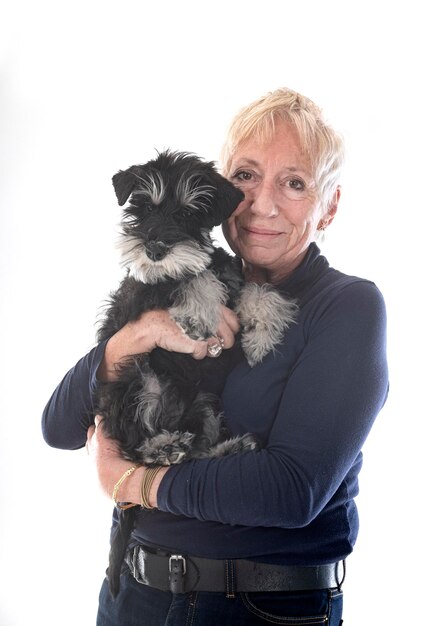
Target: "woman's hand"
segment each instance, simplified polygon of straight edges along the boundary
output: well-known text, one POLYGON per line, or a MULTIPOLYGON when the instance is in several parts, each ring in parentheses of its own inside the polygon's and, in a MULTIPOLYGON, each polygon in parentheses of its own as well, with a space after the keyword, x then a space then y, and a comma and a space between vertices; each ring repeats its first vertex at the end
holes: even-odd
MULTIPOLYGON (((187 336, 170 316, 167 310, 152 310, 144 313, 135 321, 128 323, 109 339, 98 373, 98 379, 109 381, 116 380, 118 373, 116 366, 120 361, 129 356, 149 352, 158 347, 171 351, 189 354, 196 359, 204 359, 208 354, 208 347, 217 340, 199 341, 194 340, 187 336)), ((221 306, 220 321, 216 335, 223 340, 222 344, 225 349, 231 348, 234 344, 235 336, 240 327, 236 314, 226 307, 221 306)))
POLYGON ((217 335, 219 338, 223 340, 223 345, 226 350, 234 346, 235 336, 240 330, 240 324, 237 315, 230 309, 224 306, 221 306, 220 315, 220 321, 218 326, 217 335))
POLYGON ((95 416, 95 425, 88 428, 86 447, 90 458, 96 467, 98 479, 100 485, 103 491, 108 497, 112 497, 114 486, 126 470, 132 466, 131 462, 123 459, 117 442, 107 437, 106 436, 100 424, 102 420, 102 416, 95 416))
MULTIPOLYGON (((126 471, 135 464, 123 459, 117 442, 107 437, 100 425, 103 418, 96 415, 95 424, 88 429, 86 448, 90 457, 96 468, 99 483, 105 495, 111 498, 116 484, 126 471)), ((117 499, 121 502, 130 502, 136 504, 141 504, 141 485, 145 467, 139 467, 123 481, 118 490, 117 499)), ((165 467, 158 473, 148 495, 148 503, 153 507, 157 506, 157 492, 161 479, 169 468, 165 467)))

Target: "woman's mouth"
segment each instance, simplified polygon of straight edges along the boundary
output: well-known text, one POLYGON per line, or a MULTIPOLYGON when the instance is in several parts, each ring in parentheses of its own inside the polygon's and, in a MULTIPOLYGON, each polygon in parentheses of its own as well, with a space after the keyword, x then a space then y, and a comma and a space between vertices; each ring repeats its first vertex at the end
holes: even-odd
POLYGON ((243 229, 247 235, 247 236, 255 238, 264 239, 270 239, 277 236, 281 234, 281 232, 264 228, 261 228, 249 226, 244 226, 243 229))

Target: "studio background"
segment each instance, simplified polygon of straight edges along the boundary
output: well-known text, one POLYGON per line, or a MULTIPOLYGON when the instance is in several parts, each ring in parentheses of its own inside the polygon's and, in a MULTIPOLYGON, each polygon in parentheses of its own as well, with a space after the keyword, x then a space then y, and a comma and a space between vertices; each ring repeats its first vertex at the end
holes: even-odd
POLYGON ((173 2, 161 4, 135 1, 17 2, 3 6, 0 33, 1 308, 0 483, 0 625, 23 626, 33 623, 70 626, 94 625, 98 593, 107 561, 112 504, 99 493, 93 470, 84 450, 69 453, 48 448, 41 437, 40 420, 46 401, 66 371, 94 345, 96 316, 109 291, 117 286, 122 273, 114 246, 120 213, 110 179, 116 171, 152 158, 156 150, 169 147, 217 160, 229 121, 241 106, 277 87, 288 86, 310 97, 323 108, 332 124, 346 136, 347 158, 340 209, 322 247, 331 264, 342 271, 374 280, 385 295, 389 319, 390 397, 365 446, 358 504, 362 526, 354 554, 349 558, 345 594, 344 622, 349 626, 434 624, 441 611, 441 583, 432 573, 442 558, 442 514, 438 508, 442 487, 442 287, 442 147, 443 141, 442 40, 436 2, 343 2, 173 2))

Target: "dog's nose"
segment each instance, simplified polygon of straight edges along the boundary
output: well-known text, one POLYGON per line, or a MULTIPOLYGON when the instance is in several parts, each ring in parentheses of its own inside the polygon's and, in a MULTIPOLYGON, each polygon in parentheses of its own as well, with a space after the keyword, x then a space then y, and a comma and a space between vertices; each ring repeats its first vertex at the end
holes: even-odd
POLYGON ((155 261, 159 261, 165 257, 169 249, 167 245, 162 242, 148 242, 145 247, 147 255, 151 260, 155 261))

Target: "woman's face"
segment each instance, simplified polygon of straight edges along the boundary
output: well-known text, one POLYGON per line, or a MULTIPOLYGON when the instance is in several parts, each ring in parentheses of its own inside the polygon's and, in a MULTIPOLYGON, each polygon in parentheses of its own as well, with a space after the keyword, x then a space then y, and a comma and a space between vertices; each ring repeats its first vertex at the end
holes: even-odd
POLYGON ((267 282, 279 283, 301 262, 310 243, 314 240, 317 229, 333 219, 337 206, 329 207, 324 217, 316 190, 308 157, 302 152, 296 132, 285 122, 277 122, 272 140, 265 143, 250 139, 241 144, 235 153, 227 177, 244 192, 245 197, 234 213, 224 225, 224 233, 233 251, 241 257, 251 271, 260 269, 265 273, 267 282))

